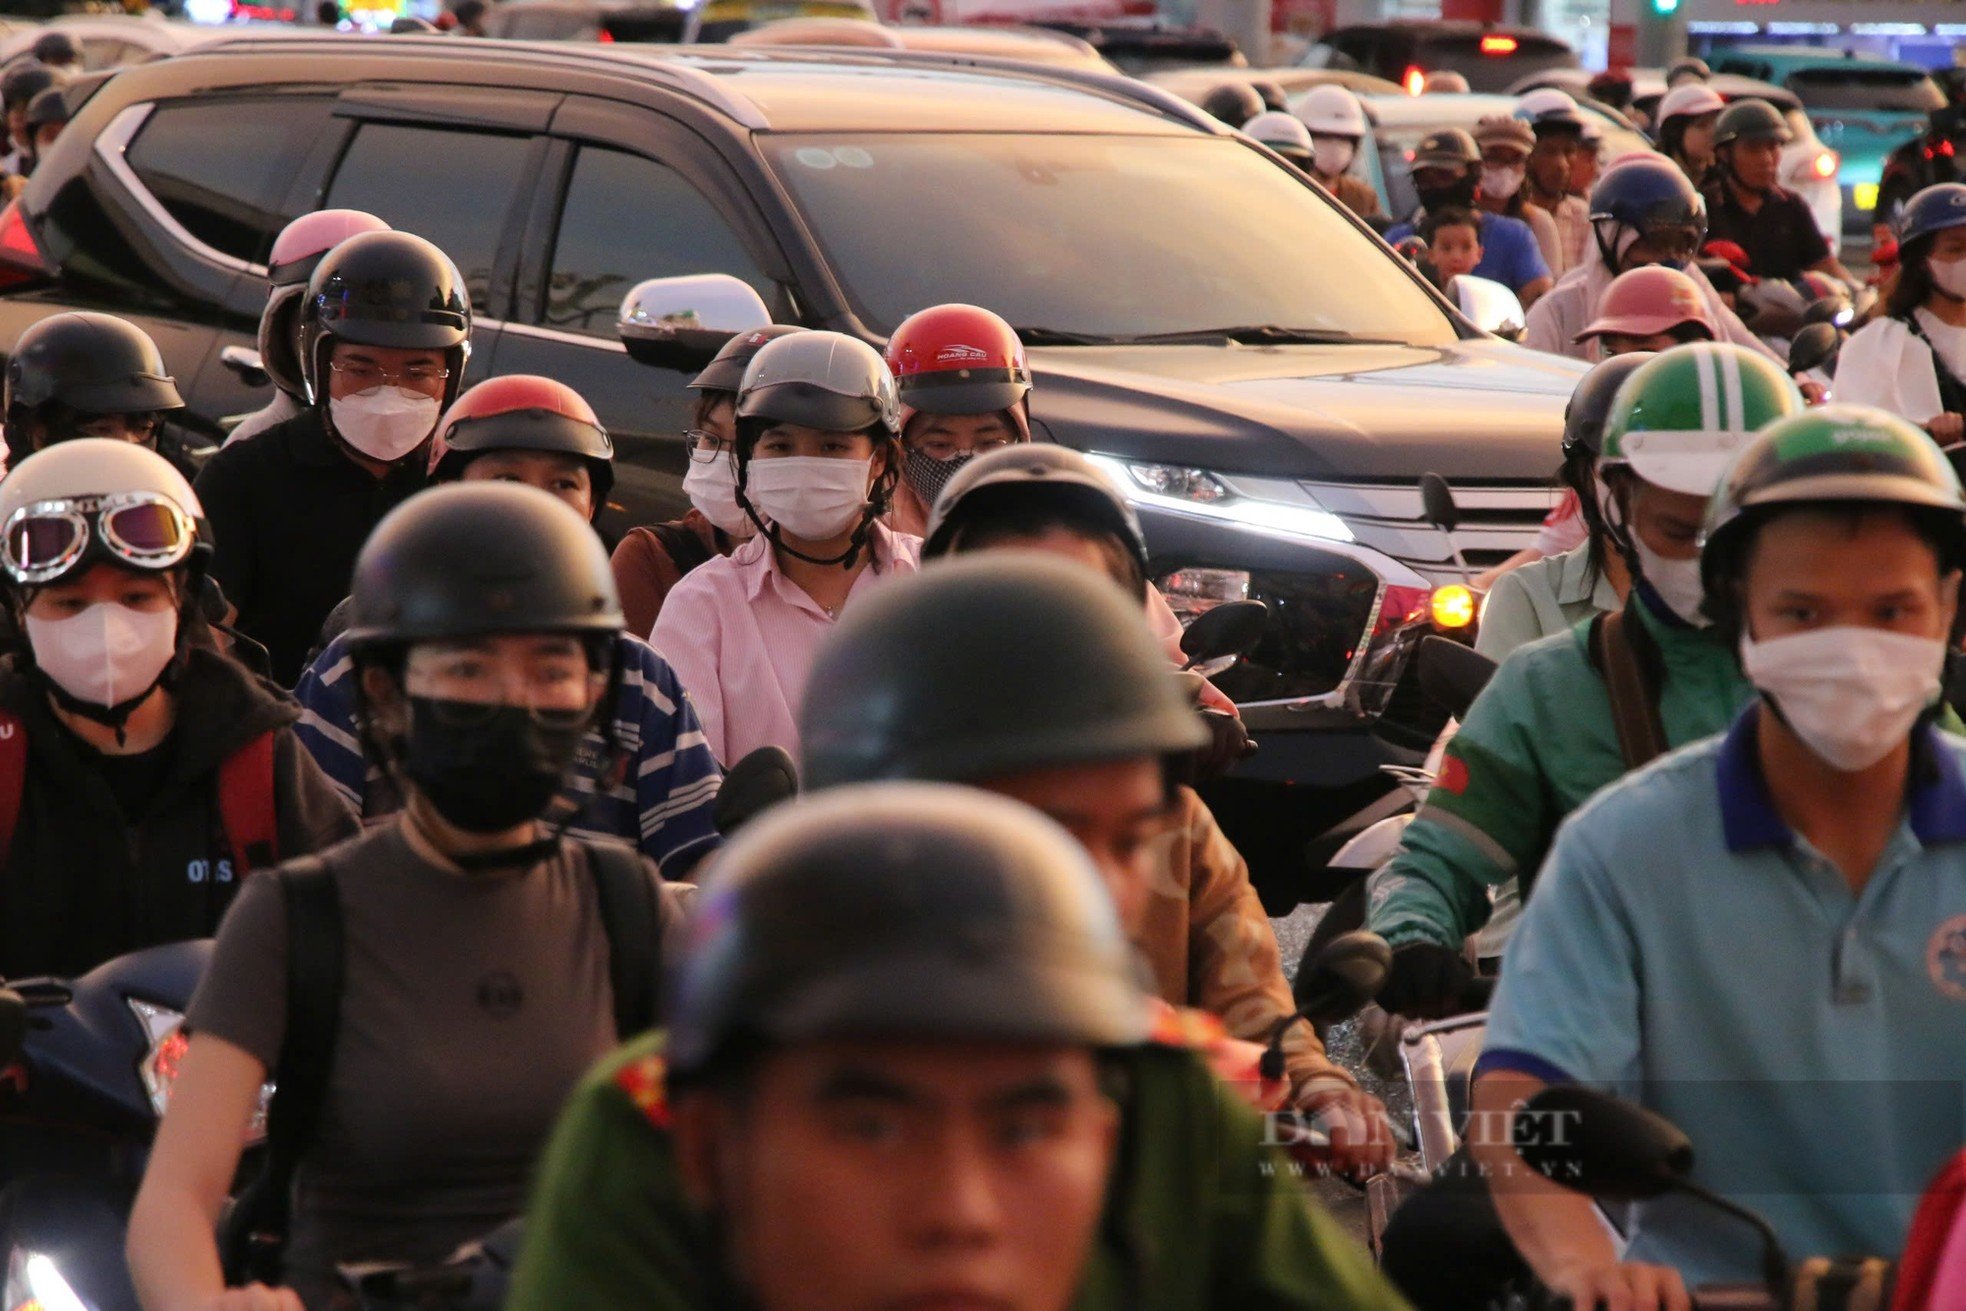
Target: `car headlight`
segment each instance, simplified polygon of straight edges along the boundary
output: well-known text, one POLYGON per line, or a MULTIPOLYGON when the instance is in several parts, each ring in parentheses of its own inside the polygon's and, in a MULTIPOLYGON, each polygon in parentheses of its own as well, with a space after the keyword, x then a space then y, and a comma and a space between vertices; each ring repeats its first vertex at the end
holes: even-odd
POLYGON ((1134 503, 1284 535, 1347 543, 1356 540, 1347 525, 1337 516, 1306 500, 1301 504, 1250 496, 1235 490, 1224 476, 1203 468, 1124 460, 1104 455, 1092 455, 1088 458, 1108 476, 1122 495, 1134 503))
POLYGON ((1248 599, 1252 579, 1246 571, 1205 568, 1185 568, 1169 573, 1158 581, 1158 589, 1184 628, 1201 615, 1224 603, 1248 599))
POLYGON ((0 1304, 7 1311, 90 1311, 89 1306, 75 1292, 51 1258, 43 1254, 16 1249, 9 1254, 5 1283, 5 1298, 0 1304))
MULTIPOLYGON (((156 1116, 161 1120, 166 1112, 182 1060, 189 1046, 189 1037, 183 1031, 184 1016, 171 1008, 135 998, 126 998, 127 1002, 146 1036, 147 1048, 138 1065, 138 1073, 156 1116)), ((265 1140, 266 1117, 274 1086, 271 1082, 262 1086, 258 1105, 248 1127, 246 1138, 249 1147, 265 1140)))

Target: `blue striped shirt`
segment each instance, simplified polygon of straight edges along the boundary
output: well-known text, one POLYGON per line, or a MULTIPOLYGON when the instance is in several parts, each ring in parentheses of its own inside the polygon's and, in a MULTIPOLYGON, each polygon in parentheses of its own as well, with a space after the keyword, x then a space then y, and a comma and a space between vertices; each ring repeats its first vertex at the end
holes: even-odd
MULTIPOLYGON (((666 877, 685 879, 694 864, 721 844, 712 813, 722 776, 694 710, 670 666, 647 644, 625 633, 616 642, 621 671, 615 705, 614 735, 629 764, 620 784, 597 798, 595 794, 605 747, 598 730, 586 733, 565 797, 584 808, 568 831, 574 835, 628 840, 658 865, 666 877)), ((295 731, 338 791, 371 823, 401 808, 393 782, 365 755, 356 724, 356 681, 345 641, 339 637, 307 668, 294 692, 303 710, 295 731)))

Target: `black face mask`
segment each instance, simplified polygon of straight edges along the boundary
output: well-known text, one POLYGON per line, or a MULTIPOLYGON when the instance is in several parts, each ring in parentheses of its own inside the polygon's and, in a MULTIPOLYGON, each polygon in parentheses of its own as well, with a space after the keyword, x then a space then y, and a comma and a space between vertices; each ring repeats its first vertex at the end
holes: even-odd
POLYGON ((975 457, 970 451, 948 460, 934 458, 918 450, 907 452, 903 465, 903 477, 926 505, 932 507, 947 483, 975 457))
POLYGON ((1474 207, 1478 179, 1471 177, 1464 178, 1445 187, 1419 188, 1418 193, 1422 207, 1430 213, 1445 208, 1470 208, 1474 207))
POLYGON ((535 712, 530 708, 410 696, 410 726, 402 765, 408 778, 447 822, 472 833, 499 833, 543 816, 561 787, 591 718, 587 713, 535 712))

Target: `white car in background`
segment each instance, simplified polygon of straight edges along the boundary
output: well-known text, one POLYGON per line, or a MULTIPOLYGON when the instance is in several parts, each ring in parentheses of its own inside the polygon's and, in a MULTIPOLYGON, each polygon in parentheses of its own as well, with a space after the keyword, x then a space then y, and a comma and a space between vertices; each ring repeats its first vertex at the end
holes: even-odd
MULTIPOLYGON (((1843 235, 1843 195, 1840 179, 1841 159, 1822 142, 1796 94, 1771 83, 1733 74, 1715 74, 1706 83, 1725 101, 1751 97, 1767 100, 1781 112, 1795 136, 1783 153, 1781 184, 1805 199, 1832 252, 1840 254, 1843 235)), ((1517 95, 1542 87, 1557 87, 1584 101, 1591 73, 1581 70, 1552 70, 1527 76, 1509 89, 1517 95)), ((1666 89, 1664 70, 1656 68, 1631 69, 1633 84, 1632 108, 1648 120, 1666 89)))

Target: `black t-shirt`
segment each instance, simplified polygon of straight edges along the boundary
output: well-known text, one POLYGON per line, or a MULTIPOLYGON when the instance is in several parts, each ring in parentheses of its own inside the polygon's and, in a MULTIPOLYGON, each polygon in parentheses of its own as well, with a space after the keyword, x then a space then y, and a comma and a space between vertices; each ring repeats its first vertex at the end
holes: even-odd
POLYGON ((167 736, 163 742, 147 751, 125 755, 106 754, 77 739, 80 757, 88 768, 99 775, 108 786, 126 821, 134 823, 145 816, 162 789, 167 771, 173 758, 174 736, 167 736))
POLYGON ((210 459, 195 483, 215 540, 212 572, 239 612, 238 629, 268 648, 273 679, 286 688, 296 683, 327 615, 348 592, 355 558, 373 527, 387 512, 427 483, 421 450, 378 479, 334 445, 317 410, 310 410, 251 438, 224 447, 210 459))
POLYGON ((1708 206, 1708 241, 1725 240, 1736 242, 1749 256, 1750 270, 1756 277, 1792 280, 1832 254, 1807 204, 1796 194, 1777 187, 1766 195, 1760 208, 1751 214, 1741 206, 1723 180, 1715 178, 1702 190, 1708 206))

